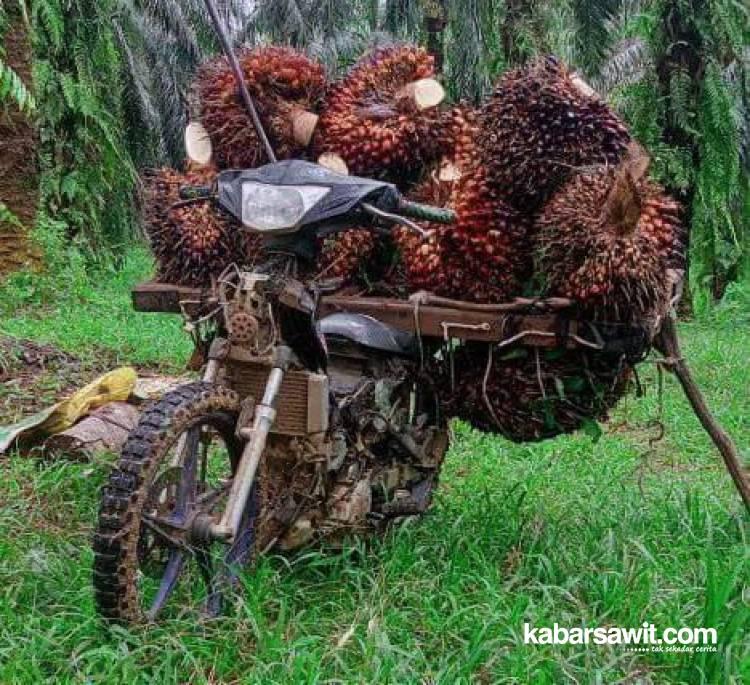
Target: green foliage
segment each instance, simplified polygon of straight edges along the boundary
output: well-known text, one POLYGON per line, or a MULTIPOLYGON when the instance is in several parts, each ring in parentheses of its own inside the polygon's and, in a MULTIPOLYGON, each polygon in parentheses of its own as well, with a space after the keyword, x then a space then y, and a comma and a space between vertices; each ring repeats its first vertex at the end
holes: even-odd
POLYGON ((394 29, 393 16, 398 8, 398 16, 405 11, 404 18, 397 33, 403 36, 412 35, 417 29, 407 17, 414 17, 417 5, 414 0, 397 3, 397 9, 392 2, 381 9, 371 0, 357 0, 353 2, 342 0, 282 0, 265 0, 255 4, 247 19, 245 34, 253 43, 271 42, 285 44, 304 50, 322 62, 333 75, 341 73, 355 61, 373 44, 389 39, 377 32, 388 24, 394 29))
POLYGON ((0 334, 29 337, 51 343, 87 361, 96 361, 104 353, 109 363, 159 365, 172 372, 182 371, 191 351, 191 341, 184 331, 179 317, 164 315, 144 315, 133 310, 130 295, 130 288, 153 274, 153 260, 145 247, 129 249, 123 257, 119 268, 114 268, 110 260, 85 258, 66 238, 64 224, 44 221, 35 234, 45 256, 45 270, 41 272, 20 272, 11 275, 0 287, 0 334))
POLYGON ((419 34, 421 28, 422 22, 421 12, 422 8, 420 0, 386 0, 382 28, 386 31, 395 36, 412 39, 419 34))
POLYGON ((741 207, 741 194, 749 192, 743 185, 743 172, 740 162, 740 137, 738 124, 731 94, 716 62, 712 59, 706 66, 699 106, 697 124, 700 134, 698 141, 700 159, 694 178, 696 191, 693 206, 692 256, 694 268, 691 274, 692 283, 703 293, 709 292, 717 277, 732 280, 740 264, 747 258, 750 247, 750 232, 747 227, 750 216, 746 207, 741 207))
MULTIPOLYGON (((42 0, 33 4, 32 21, 36 54, 35 75, 41 136, 42 194, 47 214, 67 226, 67 235, 90 251, 111 250, 133 238, 136 213, 137 169, 166 163, 179 164, 183 158, 182 135, 186 121, 185 93, 196 66, 203 57, 207 33, 205 12, 201 0, 186 3, 149 0, 42 0)), ((234 21, 238 3, 222 3, 225 17, 234 21)))
MULTIPOLYGON (((4 62, 5 52, 1 41, 8 28, 9 16, 4 4, 0 1, 0 108, 10 102, 23 112, 32 113, 35 108, 34 96, 21 79, 12 66, 4 62)), ((16 10, 21 16, 21 21, 26 21, 25 5, 19 0, 16 10)))
POLYGON ((35 101, 33 96, 13 69, 2 60, 2 52, 0 48, 0 105, 9 101, 13 103, 21 110, 27 112, 32 112, 35 108, 35 101))
POLYGON ((18 228, 22 228, 23 224, 15 214, 8 208, 6 204, 0 201, 0 228, 4 224, 11 225, 18 228))
MULTIPOLYGON (((137 166, 155 166, 166 162, 178 167, 184 158, 182 136, 187 120, 186 94, 197 67, 206 55, 206 48, 214 45, 214 38, 208 29, 203 0, 183 2, 176 0, 117 0, 118 12, 113 16, 112 30, 120 55, 124 127, 127 144, 137 166)), ((222 3, 224 21, 232 25, 237 23, 238 2, 222 3)))
POLYGON ((477 101, 491 90, 492 76, 504 62, 501 57, 489 48, 496 43, 492 20, 493 4, 491 0, 470 0, 464 3, 449 3, 448 12, 448 33, 446 41, 446 77, 451 94, 457 99, 466 98, 477 101))
POLYGON ((136 172, 124 136, 120 57, 113 34, 110 16, 116 8, 114 0, 95 2, 91 0, 45 0, 35 4, 33 14, 35 51, 38 58, 35 67, 35 80, 38 95, 42 170, 42 198, 49 215, 67 225, 69 236, 82 238, 91 248, 103 248, 123 243, 132 236, 133 194, 136 172))

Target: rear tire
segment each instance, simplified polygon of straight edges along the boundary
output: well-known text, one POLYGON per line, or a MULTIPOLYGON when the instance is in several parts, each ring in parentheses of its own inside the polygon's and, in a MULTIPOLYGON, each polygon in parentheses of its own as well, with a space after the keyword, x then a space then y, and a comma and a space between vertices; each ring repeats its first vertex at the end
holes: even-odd
POLYGON ((123 448, 118 465, 111 473, 108 482, 102 489, 98 523, 93 541, 94 558, 93 581, 97 608, 104 618, 118 622, 139 623, 150 620, 139 595, 139 575, 143 576, 144 539, 158 537, 143 524, 144 516, 151 514, 143 509, 162 506, 171 491, 166 490, 155 499, 153 491, 169 472, 179 472, 170 453, 182 435, 193 429, 194 434, 218 436, 226 447, 226 453, 219 456, 220 462, 227 458, 226 473, 231 479, 244 446, 235 434, 240 407, 239 395, 229 389, 207 383, 199 382, 177 388, 145 412, 123 448), (161 472, 167 466, 168 472, 161 472))

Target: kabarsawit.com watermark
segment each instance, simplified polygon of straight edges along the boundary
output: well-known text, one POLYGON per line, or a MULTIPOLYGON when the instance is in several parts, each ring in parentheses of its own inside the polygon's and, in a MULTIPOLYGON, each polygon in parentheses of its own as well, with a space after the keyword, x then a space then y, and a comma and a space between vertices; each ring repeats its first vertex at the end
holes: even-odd
POLYGON ((660 630, 652 623, 644 622, 639 628, 626 628, 614 626, 604 627, 565 627, 555 623, 550 627, 536 627, 524 622, 524 644, 551 645, 622 645, 627 647, 629 651, 658 652, 717 652, 717 632, 715 628, 695 627, 667 627, 660 630))

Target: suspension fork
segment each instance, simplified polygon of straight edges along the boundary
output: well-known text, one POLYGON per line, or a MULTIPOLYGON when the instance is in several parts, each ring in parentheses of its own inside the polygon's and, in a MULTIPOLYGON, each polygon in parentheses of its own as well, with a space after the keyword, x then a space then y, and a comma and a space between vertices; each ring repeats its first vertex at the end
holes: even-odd
POLYGON ((276 348, 272 367, 266 385, 262 401, 255 406, 252 428, 240 428, 240 436, 247 440, 237 470, 233 479, 225 510, 219 523, 211 525, 211 533, 213 537, 229 541, 233 539, 238 529, 253 487, 259 463, 265 448, 268 436, 276 417, 276 407, 283 379, 294 356, 290 348, 282 345, 276 348))

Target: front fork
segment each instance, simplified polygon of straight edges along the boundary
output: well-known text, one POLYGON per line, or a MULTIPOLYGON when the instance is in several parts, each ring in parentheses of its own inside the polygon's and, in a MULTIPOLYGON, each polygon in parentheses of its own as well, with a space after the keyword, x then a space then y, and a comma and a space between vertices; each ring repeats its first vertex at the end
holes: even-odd
MULTIPOLYGON (((211 523, 210 534, 214 538, 230 542, 234 539, 250 496, 260 460, 265 449, 268 436, 276 417, 276 406, 284 376, 292 361, 294 355, 290 348, 282 345, 275 349, 273 363, 261 402, 255 406, 252 428, 240 428, 240 436, 247 441, 233 479, 225 510, 219 523, 211 523)), ((205 374, 207 380, 212 367, 210 361, 205 374)))

